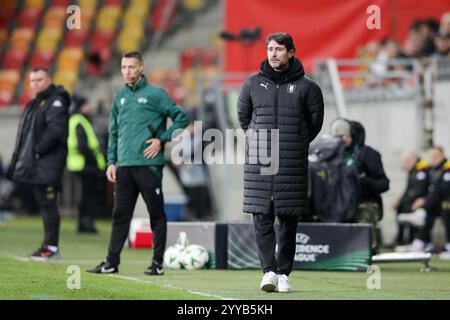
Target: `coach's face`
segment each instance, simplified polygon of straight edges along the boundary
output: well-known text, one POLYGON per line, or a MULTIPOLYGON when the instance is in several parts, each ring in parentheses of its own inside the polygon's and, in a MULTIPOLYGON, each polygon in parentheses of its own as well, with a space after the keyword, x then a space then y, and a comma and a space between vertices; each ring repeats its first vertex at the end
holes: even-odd
POLYGON ((31 72, 29 76, 30 86, 30 87, 33 94, 35 96, 41 92, 45 91, 51 84, 52 80, 48 73, 42 70, 37 70, 39 71, 31 72))
POLYGON ((137 82, 140 78, 143 72, 144 68, 143 64, 137 59, 135 58, 122 58, 121 65, 121 70, 123 78, 126 84, 131 85, 132 85, 137 82))
POLYGON ((278 44, 276 41, 272 40, 268 43, 267 50, 267 55, 269 63, 274 70, 281 70, 285 68, 288 63, 290 58, 293 56, 294 50, 287 51, 287 48, 283 45, 278 44))

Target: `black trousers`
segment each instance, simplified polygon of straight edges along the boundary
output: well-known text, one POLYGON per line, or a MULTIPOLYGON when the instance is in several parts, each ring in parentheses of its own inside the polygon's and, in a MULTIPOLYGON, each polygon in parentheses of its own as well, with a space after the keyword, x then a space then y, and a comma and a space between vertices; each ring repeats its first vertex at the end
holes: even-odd
POLYGON ((33 185, 32 188, 33 195, 36 202, 39 210, 43 218, 44 232, 44 237, 43 244, 53 246, 58 246, 59 239, 60 217, 57 202, 57 198, 58 194, 56 189, 51 186, 37 185, 33 185))
POLYGON ((141 193, 150 216, 150 221, 154 239, 153 263, 163 264, 163 257, 166 245, 167 229, 167 221, 164 209, 164 200, 161 185, 161 179, 156 176, 149 167, 118 167, 117 172, 115 190, 112 229, 107 260, 113 265, 119 265, 120 261, 120 254, 128 235, 130 224, 139 193, 141 193))
POLYGON ((278 247, 277 254, 275 254, 276 242, 276 236, 274 227, 275 217, 273 207, 272 203, 268 214, 254 214, 253 219, 255 231, 255 237, 261 266, 264 273, 272 271, 278 274, 282 274, 289 275, 292 270, 295 253, 296 243, 296 234, 298 217, 284 216, 278 216, 279 225, 278 240, 278 247))
POLYGON ((434 224, 435 221, 438 216, 441 215, 444 223, 446 232, 447 242, 450 243, 450 212, 448 211, 442 211, 438 213, 435 212, 437 211, 433 211, 429 210, 431 211, 427 211, 426 219, 425 220, 425 224, 419 233, 419 237, 418 238, 426 243, 430 243, 431 241, 431 235, 434 224))
POLYGON ((79 174, 82 189, 81 194, 81 201, 79 205, 79 223, 84 219, 94 219, 96 212, 98 209, 98 200, 97 198, 99 194, 98 181, 98 176, 94 174, 79 174))

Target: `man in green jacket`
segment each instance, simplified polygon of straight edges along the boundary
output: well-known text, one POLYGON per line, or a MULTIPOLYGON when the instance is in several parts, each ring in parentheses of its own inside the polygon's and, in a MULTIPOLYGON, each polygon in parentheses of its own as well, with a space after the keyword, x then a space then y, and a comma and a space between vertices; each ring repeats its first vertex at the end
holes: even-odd
POLYGON ((106 174, 109 181, 115 184, 115 203, 113 211, 113 218, 112 231, 107 258, 96 267, 86 271, 94 273, 117 273, 120 260, 120 254, 128 235, 130 223, 139 192, 141 193, 149 212, 154 239, 154 251, 152 264, 144 273, 148 275, 160 275, 164 274, 163 265, 163 257, 166 245, 167 222, 164 207, 164 200, 162 190, 162 172, 165 162, 163 149, 166 142, 170 141, 175 130, 185 128, 188 124, 188 118, 181 108, 174 103, 165 90, 149 84, 143 74, 144 66, 141 54, 137 52, 131 52, 123 55, 121 63, 121 71, 126 85, 116 93, 113 101, 109 124, 108 165, 106 174), (166 126, 167 118, 171 118, 172 124, 168 129, 166 126))

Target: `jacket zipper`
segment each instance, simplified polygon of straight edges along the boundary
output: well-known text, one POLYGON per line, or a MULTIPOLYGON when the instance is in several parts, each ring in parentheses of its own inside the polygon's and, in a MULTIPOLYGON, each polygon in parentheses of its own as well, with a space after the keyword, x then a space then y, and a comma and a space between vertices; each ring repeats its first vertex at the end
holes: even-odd
MULTIPOLYGON (((279 89, 280 85, 278 83, 276 87, 275 102, 275 129, 279 128, 278 127, 278 101, 279 89)), ((272 175, 271 178, 271 202, 275 201, 274 200, 274 175, 272 175)), ((270 208, 270 202, 269 204, 269 210, 270 208)), ((275 211, 275 207, 274 205, 274 209, 275 211)))

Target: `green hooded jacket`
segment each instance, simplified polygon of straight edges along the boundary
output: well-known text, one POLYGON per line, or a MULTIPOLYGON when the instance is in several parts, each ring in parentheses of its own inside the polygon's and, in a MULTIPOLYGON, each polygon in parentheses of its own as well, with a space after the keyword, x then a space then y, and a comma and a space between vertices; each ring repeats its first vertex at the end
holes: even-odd
POLYGON ((163 167, 165 163, 164 154, 164 144, 171 140, 173 132, 177 129, 184 129, 188 124, 188 119, 184 111, 177 105, 173 101, 164 89, 153 86, 147 82, 146 76, 142 76, 140 80, 132 86, 126 85, 117 92, 113 100, 109 123, 109 138, 107 160, 108 164, 114 164, 120 167, 129 166, 138 166, 163 167), (144 149, 148 147, 147 140, 152 138, 157 138, 161 140, 162 149, 155 158, 151 159, 144 158, 144 149), (168 129, 166 125, 168 117, 172 120, 172 124, 168 129))

